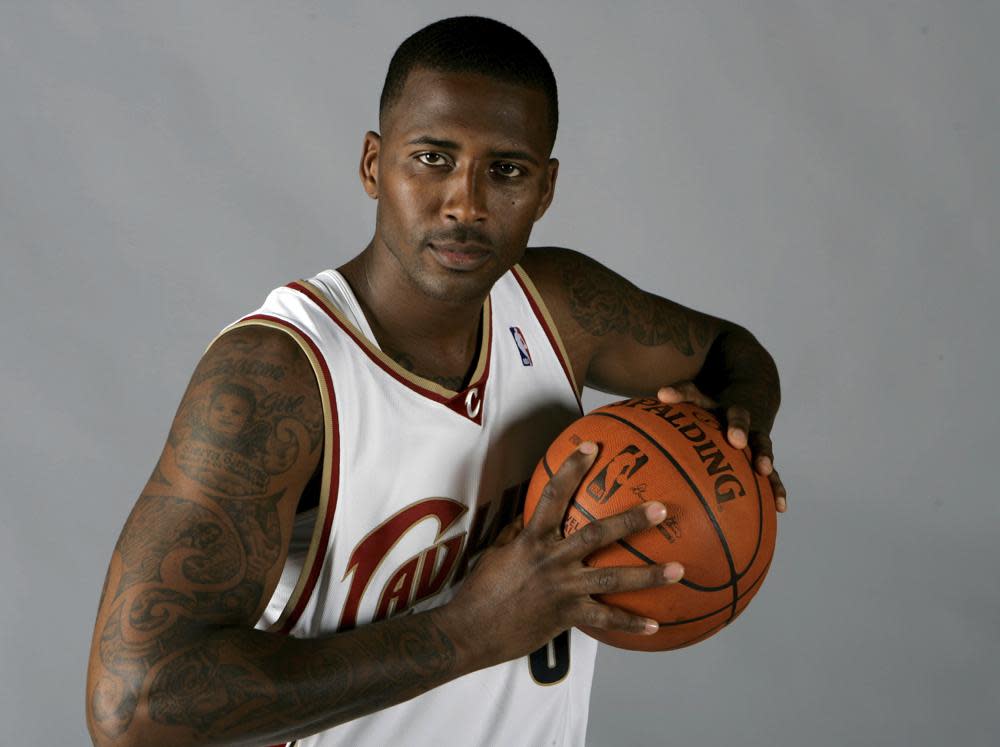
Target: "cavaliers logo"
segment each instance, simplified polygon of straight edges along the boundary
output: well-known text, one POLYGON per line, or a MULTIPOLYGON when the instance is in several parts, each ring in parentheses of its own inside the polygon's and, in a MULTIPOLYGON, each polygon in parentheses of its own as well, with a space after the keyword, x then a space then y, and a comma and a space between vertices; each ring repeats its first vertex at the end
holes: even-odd
POLYGON ((433 542, 399 564, 379 590, 372 623, 399 614, 461 580, 477 557, 494 542, 502 528, 511 521, 522 502, 528 482, 507 487, 496 499, 478 504, 468 531, 454 532, 469 508, 464 503, 446 498, 438 497, 421 500, 399 511, 366 535, 357 545, 351 555, 343 579, 352 576, 339 626, 339 630, 349 630, 357 625, 362 600, 376 591, 371 588, 376 576, 385 577, 385 569, 379 575, 379 569, 409 532, 422 522, 431 521, 436 524, 433 542))
POLYGON ((431 498, 409 506, 388 519, 367 535, 353 551, 344 578, 353 573, 350 587, 340 621, 340 630, 352 629, 356 624, 360 604, 379 566, 404 535, 419 523, 429 519, 437 522, 435 543, 403 562, 384 585, 380 593, 373 622, 388 618, 441 591, 454 570, 466 538, 465 532, 443 540, 445 535, 467 510, 463 504, 447 498, 431 498))

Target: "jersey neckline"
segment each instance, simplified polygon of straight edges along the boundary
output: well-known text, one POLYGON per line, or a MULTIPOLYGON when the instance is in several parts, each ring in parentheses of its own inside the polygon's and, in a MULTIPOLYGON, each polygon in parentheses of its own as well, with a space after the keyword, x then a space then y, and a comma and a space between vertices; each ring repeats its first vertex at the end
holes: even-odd
MULTIPOLYGON (((369 336, 332 301, 325 290, 309 280, 290 282, 286 287, 306 296, 343 330, 370 359, 393 378, 408 388, 427 398, 440 403, 477 424, 482 424, 482 404, 484 392, 488 380, 492 350, 492 310, 491 295, 485 299, 480 317, 480 343, 476 365, 467 385, 460 390, 452 390, 405 368, 381 350, 374 338, 369 336)), ((342 275, 335 270, 328 270, 316 277, 322 282, 322 275, 335 274, 341 282, 336 283, 356 313, 361 310, 353 291, 342 275)), ((367 320, 362 313, 362 317, 367 325, 367 320)))

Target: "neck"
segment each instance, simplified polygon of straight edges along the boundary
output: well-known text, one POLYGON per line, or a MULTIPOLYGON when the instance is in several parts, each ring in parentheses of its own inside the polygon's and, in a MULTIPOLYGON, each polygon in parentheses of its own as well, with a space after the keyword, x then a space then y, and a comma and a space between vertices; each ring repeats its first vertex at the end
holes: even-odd
POLYGON ((459 301, 446 301, 429 296, 405 276, 395 257, 384 246, 380 252, 375 245, 377 236, 361 253, 338 269, 351 286, 381 347, 398 361, 404 356, 415 365, 407 367, 421 374, 431 376, 455 376, 464 374, 475 357, 484 297, 459 301))

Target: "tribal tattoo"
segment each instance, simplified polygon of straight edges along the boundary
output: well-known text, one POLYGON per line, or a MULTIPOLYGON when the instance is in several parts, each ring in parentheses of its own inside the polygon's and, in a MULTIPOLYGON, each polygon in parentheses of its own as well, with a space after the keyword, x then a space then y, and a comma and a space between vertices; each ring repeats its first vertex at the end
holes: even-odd
POLYGON ((703 349, 710 340, 711 327, 708 321, 667 300, 644 293, 634 285, 595 261, 581 254, 567 252, 560 257, 561 279, 568 299, 570 313, 580 326, 594 336, 613 334, 629 335, 637 342, 645 346, 672 345, 685 356, 694 355, 696 345, 703 349))

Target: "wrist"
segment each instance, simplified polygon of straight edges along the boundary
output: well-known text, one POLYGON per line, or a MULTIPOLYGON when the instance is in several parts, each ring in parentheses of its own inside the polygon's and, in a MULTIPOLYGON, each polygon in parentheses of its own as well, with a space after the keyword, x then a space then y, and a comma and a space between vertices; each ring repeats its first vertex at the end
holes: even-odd
POLYGON ((470 673, 490 665, 482 645, 482 640, 476 636, 476 626, 470 622, 469 616, 464 608, 453 600, 428 612, 433 624, 455 649, 457 668, 462 674, 470 673))

